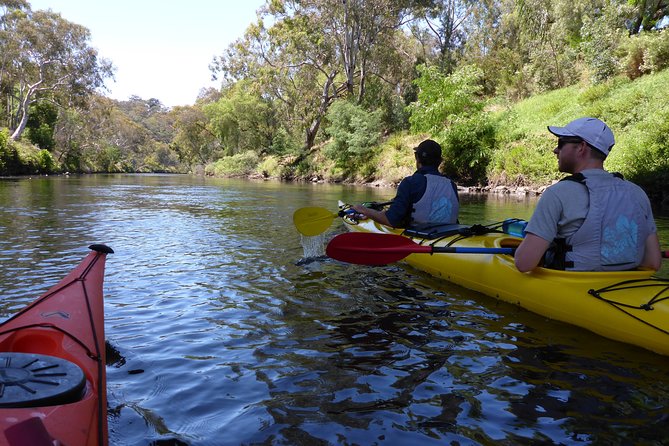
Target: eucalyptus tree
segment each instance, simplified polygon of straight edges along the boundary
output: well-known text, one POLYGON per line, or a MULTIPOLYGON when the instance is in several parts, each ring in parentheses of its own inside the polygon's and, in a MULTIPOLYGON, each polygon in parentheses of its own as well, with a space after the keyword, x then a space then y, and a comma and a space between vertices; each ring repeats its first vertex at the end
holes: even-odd
POLYGON ((467 62, 474 62, 485 71, 486 92, 506 93, 510 98, 519 99, 539 91, 566 86, 578 81, 582 67, 579 51, 583 37, 581 33, 584 17, 598 15, 606 0, 487 0, 480 2, 473 8, 467 30, 468 39, 463 59, 467 62))
POLYGON ((247 78, 255 81, 260 95, 278 103, 276 110, 285 126, 305 133, 305 149, 310 149, 315 143, 323 119, 335 99, 348 96, 360 103, 364 100, 369 77, 374 76, 383 79, 387 69, 402 63, 403 58, 399 53, 393 58, 386 55, 394 51, 398 31, 408 18, 409 0, 274 0, 268 2, 262 11, 258 22, 249 27, 243 37, 228 48, 223 56, 215 58, 210 67, 215 76, 222 74, 228 83, 247 78))
POLYGON ((281 17, 282 11, 270 7, 268 14, 276 15, 276 22, 267 28, 262 20, 248 27, 244 36, 228 47, 224 55, 215 58, 210 68, 215 76, 222 75, 226 84, 230 84, 247 79, 254 81, 257 96, 271 99, 275 104, 277 112, 288 127, 300 132, 306 132, 306 148, 313 146, 320 122, 321 108, 326 110, 332 100, 339 94, 333 83, 338 72, 327 64, 332 58, 332 51, 320 41, 318 27, 307 17, 281 17))
POLYGON ((173 108, 170 112, 174 119, 176 132, 173 140, 170 144, 171 149, 178 155, 180 161, 184 164, 191 167, 198 165, 203 166, 213 161, 224 154, 220 141, 217 136, 210 128, 209 123, 209 119, 203 110, 203 104, 197 104, 194 106, 178 106, 173 108))
POLYGON ((1 21, 0 50, 2 50, 1 81, 3 93, 7 95, 9 126, 12 132, 11 138, 15 140, 21 137, 27 123, 30 105, 41 100, 48 100, 61 105, 68 105, 82 102, 98 88, 103 86, 104 79, 113 75, 113 69, 111 63, 99 57, 97 51, 89 46, 90 33, 87 28, 64 19, 58 14, 51 11, 33 11, 25 7, 25 3, 18 1, 6 2, 2 4, 4 11, 1 21))
POLYGON ((415 15, 419 20, 414 23, 412 27, 413 33, 423 46, 426 59, 435 59, 440 70, 445 73, 451 73, 455 68, 459 56, 467 39, 467 33, 466 26, 479 2, 475 0, 436 0, 427 2, 416 9, 415 15))
POLYGON ((145 171, 144 160, 153 146, 152 134, 141 123, 135 122, 119 105, 117 101, 95 94, 89 97, 85 106, 61 108, 55 130, 57 160, 65 169, 73 171, 125 172, 145 171))
POLYGON ((250 81, 244 80, 234 84, 223 90, 223 96, 216 101, 201 106, 208 119, 211 130, 220 140, 227 156, 250 150, 268 153, 272 144, 273 134, 276 130, 275 114, 271 102, 253 93, 253 87, 250 81))
POLYGON ((15 58, 19 51, 18 47, 20 43, 13 35, 13 31, 14 23, 20 18, 25 15, 30 6, 25 0, 0 0, 0 97, 4 103, 4 107, 0 112, 0 117, 8 124, 8 115, 12 115, 6 111, 12 110, 11 98, 12 82, 11 80, 15 70, 14 62, 15 58))

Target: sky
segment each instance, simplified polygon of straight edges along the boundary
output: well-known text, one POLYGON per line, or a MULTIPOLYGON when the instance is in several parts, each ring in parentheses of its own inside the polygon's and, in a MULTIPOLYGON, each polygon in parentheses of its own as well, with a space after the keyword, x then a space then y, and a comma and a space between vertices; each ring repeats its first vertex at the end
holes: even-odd
POLYGON ((60 13, 65 20, 87 27, 91 33, 90 46, 98 50, 99 55, 111 61, 116 68, 115 81, 110 79, 105 83, 109 91, 105 95, 118 100, 126 100, 133 94, 143 99, 157 98, 164 106, 193 105, 201 89, 208 87, 220 88, 220 82, 211 82, 211 73, 208 67, 214 57, 222 54, 229 44, 242 37, 248 25, 255 21, 257 8, 264 4, 264 0, 129 0, 28 0, 33 10, 50 10, 60 13))

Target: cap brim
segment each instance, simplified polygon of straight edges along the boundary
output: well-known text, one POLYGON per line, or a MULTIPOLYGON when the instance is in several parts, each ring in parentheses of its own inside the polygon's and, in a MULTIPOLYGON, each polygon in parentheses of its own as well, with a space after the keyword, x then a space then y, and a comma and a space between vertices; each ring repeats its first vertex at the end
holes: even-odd
POLYGON ((549 131, 550 132, 556 136, 560 137, 563 136, 578 136, 564 127, 550 126, 547 127, 549 131))

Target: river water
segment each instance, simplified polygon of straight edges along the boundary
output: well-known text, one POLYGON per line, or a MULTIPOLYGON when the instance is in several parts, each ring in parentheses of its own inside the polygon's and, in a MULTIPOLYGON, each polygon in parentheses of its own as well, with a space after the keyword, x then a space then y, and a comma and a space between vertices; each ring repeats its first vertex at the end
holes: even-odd
MULTIPOLYGON (((669 358, 554 321, 429 276, 402 264, 374 267, 347 265, 322 257, 324 243, 343 228, 336 220, 323 239, 303 240, 292 225, 293 210, 305 206, 323 206, 335 212, 337 199, 354 202, 392 199, 393 190, 333 185, 292 184, 178 176, 108 175, 100 176, 0 179, 0 317, 7 317, 52 285, 85 256, 89 243, 106 243, 116 251, 107 260, 105 298, 110 445, 306 445, 669 444, 669 358)), ((462 223, 491 223, 508 217, 529 218, 536 200, 532 198, 462 196, 462 223)), ((669 241, 669 219, 657 217, 662 240, 669 241)), ((659 275, 669 278, 667 261, 659 275)))

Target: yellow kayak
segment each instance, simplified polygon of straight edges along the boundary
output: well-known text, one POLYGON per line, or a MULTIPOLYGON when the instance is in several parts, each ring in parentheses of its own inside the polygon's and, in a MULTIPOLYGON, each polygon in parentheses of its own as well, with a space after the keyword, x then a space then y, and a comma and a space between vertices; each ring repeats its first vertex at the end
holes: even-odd
MULTIPOLYGON (((408 253, 404 259, 409 265, 437 277, 516 305, 550 318, 579 326, 611 339, 639 346, 664 355, 669 355, 669 280, 652 277, 655 271, 643 269, 619 272, 570 272, 539 268, 529 273, 520 273, 515 267, 512 254, 481 253, 477 254, 443 253, 445 249, 476 248, 515 248, 522 239, 502 232, 471 231, 458 225, 419 231, 406 231, 390 228, 369 220, 357 221, 344 217, 344 224, 349 231, 376 234, 395 234, 407 237, 418 245, 434 247, 435 253, 408 253)), ((353 251, 361 250, 360 243, 347 249, 353 251)))

